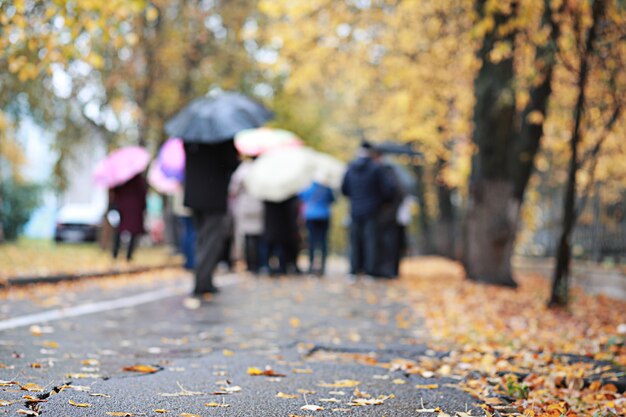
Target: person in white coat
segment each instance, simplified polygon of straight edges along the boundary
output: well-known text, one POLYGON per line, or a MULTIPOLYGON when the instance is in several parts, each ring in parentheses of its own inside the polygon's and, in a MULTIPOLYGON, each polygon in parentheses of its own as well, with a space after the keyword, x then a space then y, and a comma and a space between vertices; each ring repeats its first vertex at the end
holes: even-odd
POLYGON ((229 190, 232 212, 234 217, 235 239, 240 249, 242 245, 248 272, 257 273, 266 266, 265 246, 262 240, 262 236, 264 227, 264 209, 263 202, 247 192, 244 183, 245 178, 249 174, 252 164, 252 160, 244 160, 232 175, 229 190))

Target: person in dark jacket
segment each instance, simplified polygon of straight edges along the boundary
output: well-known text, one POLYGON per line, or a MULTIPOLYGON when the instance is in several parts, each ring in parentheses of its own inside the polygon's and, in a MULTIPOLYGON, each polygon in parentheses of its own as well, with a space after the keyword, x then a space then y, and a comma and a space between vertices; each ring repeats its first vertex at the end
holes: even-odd
POLYGON ((269 259, 267 263, 269 265, 271 274, 298 274, 300 271, 297 265, 297 258, 299 250, 299 244, 300 240, 298 223, 299 205, 299 200, 296 195, 281 202, 274 202, 264 201, 264 228, 263 237, 267 245, 268 253, 268 257, 277 259, 277 267, 272 267, 269 259))
POLYGON ((197 230, 195 280, 194 295, 201 295, 207 293, 214 293, 218 291, 213 282, 213 273, 222 253, 228 228, 227 209, 227 195, 230 178, 238 163, 238 155, 232 139, 218 144, 185 144, 186 163, 185 168, 185 186, 184 205, 192 209, 194 221, 197 230))
POLYGON ((128 245, 126 259, 130 262, 139 236, 145 232, 144 227, 144 214, 146 206, 147 185, 142 175, 138 174, 127 182, 112 189, 111 194, 112 209, 118 210, 119 216, 119 223, 114 234, 113 249, 113 258, 117 258, 120 248, 123 233, 127 233, 131 236, 128 245))
POLYGON ((377 258, 378 230, 377 231, 378 214, 383 203, 391 198, 394 192, 394 184, 388 180, 379 161, 380 155, 368 142, 363 142, 355 159, 349 164, 342 183, 342 191, 350 200, 351 227, 350 232, 350 244, 351 248, 350 255, 351 260, 350 275, 362 273, 373 276, 377 274, 376 266, 377 258))
POLYGON ((378 260, 376 267, 375 275, 384 278, 396 278, 399 274, 399 261, 401 257, 400 236, 401 230, 397 220, 397 216, 398 210, 407 192, 404 188, 396 171, 397 168, 389 161, 382 160, 381 163, 382 169, 387 181, 393 185, 393 191, 390 195, 390 198, 381 205, 377 218, 378 220, 378 247, 377 252, 378 260))

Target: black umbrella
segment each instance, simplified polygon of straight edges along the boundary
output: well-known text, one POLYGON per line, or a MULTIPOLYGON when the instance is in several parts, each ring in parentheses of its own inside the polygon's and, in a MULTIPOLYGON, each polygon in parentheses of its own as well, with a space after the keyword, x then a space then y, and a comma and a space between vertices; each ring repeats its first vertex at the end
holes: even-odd
POLYGON ((398 143, 389 141, 373 145, 375 149, 382 153, 399 155, 418 156, 422 156, 422 153, 413 149, 410 143, 398 143))
POLYGON ((178 137, 189 143, 204 143, 209 144, 223 142, 233 138, 235 134, 244 129, 255 128, 262 125, 273 117, 273 113, 262 105, 242 94, 230 92, 221 92, 216 95, 199 98, 191 102, 165 124, 165 132, 172 137, 178 137))

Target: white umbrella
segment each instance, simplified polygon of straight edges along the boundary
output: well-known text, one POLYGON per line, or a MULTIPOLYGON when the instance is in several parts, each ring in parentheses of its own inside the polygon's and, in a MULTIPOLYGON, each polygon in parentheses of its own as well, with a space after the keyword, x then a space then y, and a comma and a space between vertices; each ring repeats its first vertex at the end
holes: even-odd
POLYGON ((292 132, 286 130, 264 127, 259 128, 243 130, 237 133, 234 138, 234 144, 239 153, 243 155, 254 156, 258 156, 264 153, 281 148, 290 147, 296 147, 303 146, 303 142, 292 132))
POLYGON ((307 188, 312 182, 317 167, 316 162, 319 154, 311 149, 304 147, 297 147, 293 148, 283 148, 265 153, 254 161, 248 175, 244 178, 244 185, 250 194, 260 199, 273 202, 281 202, 307 188))
POLYGON ((335 189, 340 189, 346 169, 346 164, 331 155, 317 152, 315 159, 315 163, 316 167, 313 179, 318 183, 335 189))

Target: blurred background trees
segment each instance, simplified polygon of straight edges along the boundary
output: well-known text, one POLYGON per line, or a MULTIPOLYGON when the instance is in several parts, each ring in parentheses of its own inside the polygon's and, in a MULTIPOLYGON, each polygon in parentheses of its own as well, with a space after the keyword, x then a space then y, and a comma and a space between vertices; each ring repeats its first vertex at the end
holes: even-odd
POLYGON ((0 72, 0 152, 7 156, 23 119, 34 120, 54 136, 53 147, 58 156, 53 184, 60 190, 67 186, 68 164, 76 155, 77 143, 99 143, 108 148, 135 142, 155 151, 165 138, 162 128, 164 121, 188 101, 214 88, 241 91, 267 103, 276 113, 275 124, 298 133, 310 145, 348 160, 361 140, 406 142, 423 157, 398 157, 416 176, 419 205, 416 240, 420 253, 435 253, 462 260, 471 278, 496 284, 515 285, 510 268, 512 254, 556 256, 564 211, 576 206, 565 240, 575 256, 595 259, 620 257, 626 247, 624 188, 626 177, 623 101, 626 91, 626 5, 620 0, 589 0, 577 2, 562 0, 430 0, 415 2, 388 0, 302 1, 280 0, 122 0, 73 2, 16 0, 0 3, 0 64, 7 70, 0 72), (604 11, 599 18, 593 13, 600 2, 604 11), (570 197, 564 199, 567 183, 570 197))

